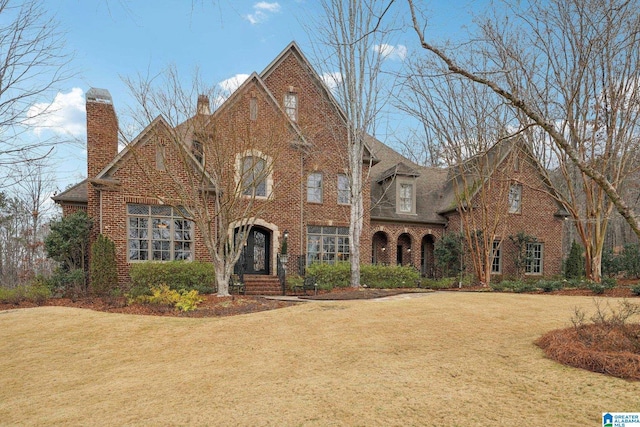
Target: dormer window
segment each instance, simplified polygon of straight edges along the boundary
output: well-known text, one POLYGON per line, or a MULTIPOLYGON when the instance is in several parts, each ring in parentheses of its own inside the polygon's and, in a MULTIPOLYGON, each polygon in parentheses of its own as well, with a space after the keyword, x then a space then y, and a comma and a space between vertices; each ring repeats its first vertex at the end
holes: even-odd
POLYGON ((284 101, 284 105, 285 111, 289 118, 293 121, 297 121, 297 116, 298 98, 296 93, 289 91, 285 96, 284 101))
POLYGON ((415 191, 415 182, 413 179, 399 178, 398 176, 396 185, 397 203, 397 212, 404 214, 416 214, 415 205, 416 198, 415 191))

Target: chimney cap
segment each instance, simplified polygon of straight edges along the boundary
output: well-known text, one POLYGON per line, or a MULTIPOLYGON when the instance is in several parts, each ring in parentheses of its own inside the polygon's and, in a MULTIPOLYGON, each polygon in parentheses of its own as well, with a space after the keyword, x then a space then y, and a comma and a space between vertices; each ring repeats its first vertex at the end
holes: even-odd
POLYGON ((197 107, 197 114, 203 114, 207 115, 211 114, 210 109, 210 103, 209 98, 207 95, 201 94, 199 96, 198 94, 197 107))
POLYGON ((112 97, 107 89, 95 88, 90 88, 86 94, 86 98, 87 102, 91 101, 93 102, 97 102, 109 104, 112 104, 112 97))

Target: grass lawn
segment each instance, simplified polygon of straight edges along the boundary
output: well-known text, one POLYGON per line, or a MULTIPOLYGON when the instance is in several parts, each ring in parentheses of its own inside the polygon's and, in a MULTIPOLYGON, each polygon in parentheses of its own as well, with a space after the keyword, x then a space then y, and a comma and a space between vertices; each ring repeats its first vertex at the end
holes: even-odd
POLYGON ((547 360, 532 342, 549 329, 567 327, 575 306, 593 312, 593 297, 451 292, 428 294, 408 299, 331 302, 311 302, 288 308, 233 317, 193 319, 115 314, 60 307, 46 307, 0 312, 0 425, 103 425, 390 426, 434 425, 444 426, 601 426, 601 412, 640 412, 640 384, 568 367, 547 360))

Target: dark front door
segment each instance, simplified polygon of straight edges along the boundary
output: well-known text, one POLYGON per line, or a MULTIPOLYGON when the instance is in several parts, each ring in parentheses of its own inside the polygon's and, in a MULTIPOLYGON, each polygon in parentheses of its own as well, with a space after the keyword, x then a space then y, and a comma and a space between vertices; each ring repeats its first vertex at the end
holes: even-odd
POLYGON ((268 275, 269 273, 270 259, 270 235, 267 230, 255 227, 250 230, 244 254, 245 268, 245 273, 250 274, 259 274, 268 275))

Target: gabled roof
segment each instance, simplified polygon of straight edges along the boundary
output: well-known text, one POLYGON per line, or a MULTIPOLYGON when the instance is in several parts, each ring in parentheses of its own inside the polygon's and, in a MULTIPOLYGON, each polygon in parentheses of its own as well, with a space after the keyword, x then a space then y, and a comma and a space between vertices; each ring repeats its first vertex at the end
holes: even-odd
POLYGON ((377 180, 379 184, 390 177, 401 176, 411 177, 414 178, 420 176, 420 173, 415 169, 408 166, 404 162, 400 162, 381 173, 377 180))
MULTIPOLYGON (((345 124, 347 121, 347 117, 344 111, 335 98, 327 86, 317 73, 314 68, 303 53, 295 41, 292 41, 260 74, 260 78, 264 80, 274 71, 287 56, 291 54, 295 55, 302 64, 311 77, 316 86, 321 90, 334 108, 345 124)), ((365 136, 363 162, 373 164, 377 164, 379 160, 372 151, 367 142, 368 136, 365 136)))

